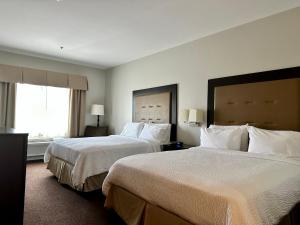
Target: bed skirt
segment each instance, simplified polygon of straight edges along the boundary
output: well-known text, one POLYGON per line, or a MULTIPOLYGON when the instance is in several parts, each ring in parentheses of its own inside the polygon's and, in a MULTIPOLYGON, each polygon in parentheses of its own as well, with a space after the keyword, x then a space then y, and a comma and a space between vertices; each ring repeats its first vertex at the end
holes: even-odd
POLYGON ((72 182, 72 173, 73 165, 66 161, 51 155, 50 159, 48 163, 47 167, 54 175, 58 179, 58 183, 65 184, 78 191, 84 192, 88 192, 96 190, 101 190, 102 186, 102 184, 108 172, 89 177, 86 179, 84 184, 76 185, 72 182))
MULTIPOLYGON (((108 196, 106 196, 105 207, 113 209, 123 220, 126 224, 131 225, 194 225, 186 220, 171 212, 165 210, 146 201, 139 197, 116 185, 112 185, 109 191, 108 196)), ((299 221, 299 217, 297 218, 300 208, 298 204, 289 215, 284 217, 278 225, 297 225, 299 221)), ((200 225, 206 225, 205 223, 200 225)))

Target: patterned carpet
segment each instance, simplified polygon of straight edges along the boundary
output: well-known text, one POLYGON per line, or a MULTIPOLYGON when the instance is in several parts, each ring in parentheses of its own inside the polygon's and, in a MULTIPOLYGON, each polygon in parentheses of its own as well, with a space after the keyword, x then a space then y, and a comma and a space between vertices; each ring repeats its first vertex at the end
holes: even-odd
POLYGON ((45 164, 38 162, 28 163, 27 167, 26 188, 25 204, 24 225, 124 225, 124 224, 115 213, 104 208, 104 198, 100 191, 89 193, 80 193, 58 183, 57 181, 47 169, 45 164))

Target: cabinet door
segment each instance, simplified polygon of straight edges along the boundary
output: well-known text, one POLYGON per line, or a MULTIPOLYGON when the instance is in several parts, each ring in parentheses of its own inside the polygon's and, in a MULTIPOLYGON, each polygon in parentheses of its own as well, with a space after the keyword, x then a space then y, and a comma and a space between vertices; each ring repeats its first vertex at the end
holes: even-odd
POLYGON ((23 135, 0 135, 0 177, 1 181, 0 190, 0 204, 1 224, 14 225, 19 225, 23 224, 24 199, 25 187, 26 165, 27 138, 23 135))

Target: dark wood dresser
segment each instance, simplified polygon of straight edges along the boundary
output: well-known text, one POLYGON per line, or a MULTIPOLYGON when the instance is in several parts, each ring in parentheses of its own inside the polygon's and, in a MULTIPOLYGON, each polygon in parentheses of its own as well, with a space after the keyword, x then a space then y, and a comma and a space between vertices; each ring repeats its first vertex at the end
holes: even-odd
POLYGON ((19 133, 13 129, 0 128, 0 183, 1 181, 0 190, 0 224, 7 225, 22 225, 23 223, 24 202, 25 190, 26 164, 27 150, 28 134, 24 133, 19 133))

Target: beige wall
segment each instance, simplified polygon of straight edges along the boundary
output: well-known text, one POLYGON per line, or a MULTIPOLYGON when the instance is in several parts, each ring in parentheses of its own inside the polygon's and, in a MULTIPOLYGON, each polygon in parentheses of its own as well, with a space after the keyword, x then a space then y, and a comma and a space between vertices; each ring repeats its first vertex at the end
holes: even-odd
MULTIPOLYGON (((110 126, 112 133, 119 133, 126 122, 131 120, 131 103, 133 90, 146 88, 176 83, 179 84, 178 96, 179 110, 195 107, 202 109, 206 109, 207 93, 207 80, 211 78, 228 76, 287 67, 300 66, 300 28, 299 24, 300 18, 300 8, 297 8, 216 34, 212 35, 184 45, 171 49, 107 70, 106 89, 106 100, 107 114, 106 118, 110 126)), ((186 143, 195 144, 199 144, 199 128, 188 127, 180 123, 178 129, 178 138, 186 143)))
POLYGON ((88 80, 89 89, 87 93, 87 97, 86 120, 86 125, 96 125, 96 118, 90 115, 90 108, 93 103, 97 103, 104 104, 105 98, 105 73, 101 70, 83 66, 66 63, 34 57, 22 55, 5 52, 0 51, 0 64, 6 64, 11 65, 28 67, 37 69, 41 69, 59 72, 66 73, 76 74, 81 75, 85 75, 88 80))

